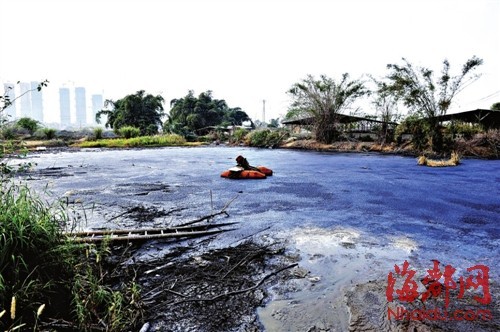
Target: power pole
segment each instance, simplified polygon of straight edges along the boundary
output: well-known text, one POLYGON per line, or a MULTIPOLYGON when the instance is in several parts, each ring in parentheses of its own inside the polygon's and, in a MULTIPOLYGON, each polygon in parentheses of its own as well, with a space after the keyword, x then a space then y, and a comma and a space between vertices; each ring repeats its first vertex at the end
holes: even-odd
POLYGON ((265 100, 263 100, 263 105, 262 118, 262 122, 265 123, 265 100))

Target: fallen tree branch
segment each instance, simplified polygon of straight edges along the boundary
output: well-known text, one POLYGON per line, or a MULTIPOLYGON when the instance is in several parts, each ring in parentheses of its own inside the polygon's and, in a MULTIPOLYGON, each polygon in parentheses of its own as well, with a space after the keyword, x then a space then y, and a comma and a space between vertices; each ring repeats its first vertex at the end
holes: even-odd
POLYGON ((179 227, 184 226, 192 225, 193 224, 214 218, 216 216, 224 214, 225 215, 229 218, 229 214, 225 211, 223 210, 216 213, 213 213, 191 221, 178 225, 179 227))
POLYGON ((268 226, 253 233, 237 240, 231 243, 231 245, 235 244, 236 243, 241 242, 256 235, 257 234, 265 231, 270 229, 273 226, 268 226))
POLYGON ((228 270, 221 278, 221 280, 225 278, 233 271, 238 267, 248 262, 258 256, 266 253, 266 251, 264 251, 270 247, 275 245, 275 243, 272 243, 260 248, 260 249, 254 252, 251 252, 248 254, 235 265, 228 270))
POLYGON ((228 292, 229 293, 220 294, 210 298, 190 298, 172 303, 169 305, 176 305, 188 302, 212 302, 226 297, 240 294, 248 292, 256 289, 262 285, 266 280, 279 273, 285 270, 298 266, 298 263, 294 263, 268 274, 261 279, 258 283, 251 287, 234 291, 228 292))

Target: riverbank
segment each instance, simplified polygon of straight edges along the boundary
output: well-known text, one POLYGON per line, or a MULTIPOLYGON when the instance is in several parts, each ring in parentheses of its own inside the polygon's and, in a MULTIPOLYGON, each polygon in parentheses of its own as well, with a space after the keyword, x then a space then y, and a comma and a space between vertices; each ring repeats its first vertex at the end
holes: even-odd
MULTIPOLYGON (((409 141, 398 144, 394 142, 383 144, 377 142, 347 141, 342 141, 326 144, 318 142, 313 139, 300 139, 296 137, 292 137, 278 144, 272 146, 273 148, 350 153, 363 153, 372 152, 376 153, 417 157, 424 155, 429 158, 448 158, 453 151, 465 158, 494 159, 500 159, 500 134, 497 130, 485 133, 477 134, 471 139, 456 139, 453 144, 448 150, 441 153, 436 153, 432 151, 418 151, 409 141)), ((228 146, 250 146, 241 142, 235 143, 215 141, 211 143, 205 142, 186 142, 179 139, 161 140, 145 137, 136 139, 110 139, 89 141, 85 138, 75 141, 53 140, 48 141, 36 140, 26 140, 23 144, 29 151, 36 152, 48 150, 52 151, 75 150, 82 148, 104 148, 109 149, 152 148, 176 146, 181 147, 191 147, 215 145, 228 146)))
MULTIPOLYGON (((399 145, 395 143, 383 144, 375 142, 359 142, 355 141, 351 142, 347 141, 340 142, 336 142, 329 144, 320 143, 311 139, 303 139, 301 140, 291 140, 280 145, 279 148, 290 149, 321 151, 330 152, 359 153, 374 152, 378 153, 416 157, 423 155, 433 158, 448 158, 452 151, 437 154, 431 151, 426 151, 422 152, 413 148, 412 144, 408 142, 399 145)), ((458 152, 461 157, 485 159, 500 159, 500 138, 496 137, 478 137, 474 140, 458 140, 455 145, 454 151, 458 152)))

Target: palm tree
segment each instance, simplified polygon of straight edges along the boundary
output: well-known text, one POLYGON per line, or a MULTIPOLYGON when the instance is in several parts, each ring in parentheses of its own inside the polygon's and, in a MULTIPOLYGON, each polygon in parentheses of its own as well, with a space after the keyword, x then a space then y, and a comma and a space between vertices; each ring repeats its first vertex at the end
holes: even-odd
POLYGON ((442 135, 439 127, 438 116, 445 115, 452 104, 453 98, 466 87, 476 80, 481 76, 474 72, 484 61, 474 55, 463 65, 460 73, 453 76, 450 72, 450 65, 447 59, 444 60, 441 74, 435 79, 433 70, 423 67, 414 67, 409 61, 403 58, 403 65, 393 64, 386 65, 390 73, 386 77, 389 82, 384 89, 387 92, 402 100, 404 104, 412 111, 424 117, 429 126, 430 132, 430 140, 434 151, 440 151, 442 147, 442 135))
POLYGON ((337 127, 338 123, 338 116, 343 110, 347 110, 356 99, 368 93, 368 91, 360 80, 349 80, 349 74, 344 73, 339 83, 323 74, 318 81, 311 75, 309 75, 299 83, 294 84, 288 92, 292 98, 292 104, 286 118, 297 116, 312 117, 316 138, 319 142, 326 143, 330 143, 334 141, 338 135, 337 127))

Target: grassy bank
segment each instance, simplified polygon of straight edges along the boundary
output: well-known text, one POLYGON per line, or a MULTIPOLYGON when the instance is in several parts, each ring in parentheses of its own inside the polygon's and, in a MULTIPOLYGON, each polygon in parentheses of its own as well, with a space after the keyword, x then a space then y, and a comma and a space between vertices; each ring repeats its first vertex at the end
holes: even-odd
POLYGON ((139 147, 152 147, 175 146, 187 146, 200 145, 203 143, 189 143, 181 136, 173 134, 173 135, 142 136, 130 138, 116 138, 108 139, 90 140, 74 143, 73 146, 83 148, 98 148, 102 147, 107 148, 116 148, 139 147))
POLYGON ((140 317, 140 312, 137 308, 138 289, 134 282, 113 286, 103 265, 104 260, 109 251, 106 246, 98 247, 73 243, 63 232, 71 218, 67 210, 61 205, 51 206, 42 200, 25 185, 16 183, 11 179, 2 178, 0 197, 0 331, 21 330, 39 330, 39 326, 48 326, 48 320, 65 322, 62 327, 67 331, 93 331, 97 322, 108 331, 120 331, 133 325, 140 317))

